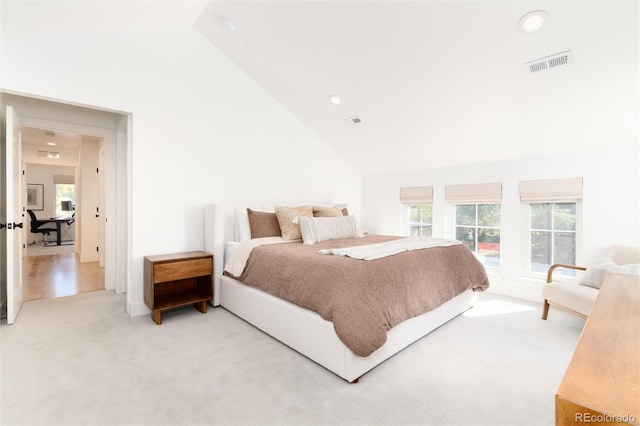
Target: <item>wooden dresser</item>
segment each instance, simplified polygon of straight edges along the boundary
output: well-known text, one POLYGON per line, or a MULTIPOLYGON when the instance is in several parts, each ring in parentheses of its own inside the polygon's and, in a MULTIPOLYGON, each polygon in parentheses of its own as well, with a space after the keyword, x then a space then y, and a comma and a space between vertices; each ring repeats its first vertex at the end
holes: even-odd
POLYGON ((556 425, 615 424, 640 424, 640 277, 609 273, 605 278, 566 372, 555 397, 556 425))

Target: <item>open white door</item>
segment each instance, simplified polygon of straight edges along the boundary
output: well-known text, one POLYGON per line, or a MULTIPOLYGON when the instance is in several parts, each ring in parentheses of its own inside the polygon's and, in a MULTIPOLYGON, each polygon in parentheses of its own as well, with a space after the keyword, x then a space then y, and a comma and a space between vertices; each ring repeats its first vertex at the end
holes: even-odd
POLYGON ((105 185, 104 178, 105 156, 104 141, 100 141, 99 155, 98 192, 98 212, 97 216, 99 216, 98 226, 99 236, 98 242, 99 252, 99 256, 98 261, 101 268, 105 268, 105 201, 105 185))
POLYGON ((23 302, 22 267, 22 231, 23 223, 21 197, 22 176, 21 171, 21 128, 14 110, 11 106, 7 106, 6 117, 6 174, 7 178, 6 199, 7 227, 6 249, 7 279, 7 324, 14 324, 23 302))
MULTIPOLYGON (((21 213, 22 221, 23 225, 21 235, 22 233, 21 247, 23 260, 27 255, 27 243, 28 239, 29 227, 30 223, 26 219, 26 211, 27 189, 25 173, 26 169, 26 164, 23 159, 21 159, 19 176, 21 180, 20 186, 21 196, 21 213)), ((22 271, 22 268, 19 269, 22 271)), ((23 158, 21 154, 21 158, 23 158)))

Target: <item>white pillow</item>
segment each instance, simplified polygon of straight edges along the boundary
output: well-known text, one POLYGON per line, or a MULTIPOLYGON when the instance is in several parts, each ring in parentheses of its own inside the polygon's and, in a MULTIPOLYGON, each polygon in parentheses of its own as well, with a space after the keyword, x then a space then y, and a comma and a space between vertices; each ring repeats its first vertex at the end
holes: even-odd
POLYGON ((615 267, 610 269, 609 272, 617 273, 620 274, 640 276, 640 264, 625 264, 623 265, 619 265, 615 267))
POLYGON ((595 288, 599 289, 606 273, 608 271, 618 266, 617 264, 610 259, 605 257, 598 260, 592 265, 588 267, 585 273, 580 280, 578 284, 595 288))
POLYGON ((363 232, 359 229, 355 216, 350 216, 332 217, 318 217, 300 216, 296 218, 300 228, 304 244, 312 244, 323 241, 346 238, 359 238, 364 236, 363 232))

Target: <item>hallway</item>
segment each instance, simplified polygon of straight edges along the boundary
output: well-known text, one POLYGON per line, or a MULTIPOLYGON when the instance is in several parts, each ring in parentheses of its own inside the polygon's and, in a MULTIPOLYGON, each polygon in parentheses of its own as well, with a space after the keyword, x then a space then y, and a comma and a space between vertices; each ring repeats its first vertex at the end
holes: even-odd
POLYGON ((80 263, 79 255, 72 252, 44 255, 33 255, 23 258, 23 270, 24 302, 41 299, 73 295, 80 293, 105 289, 104 278, 104 268, 99 267, 98 262, 90 262, 80 263))

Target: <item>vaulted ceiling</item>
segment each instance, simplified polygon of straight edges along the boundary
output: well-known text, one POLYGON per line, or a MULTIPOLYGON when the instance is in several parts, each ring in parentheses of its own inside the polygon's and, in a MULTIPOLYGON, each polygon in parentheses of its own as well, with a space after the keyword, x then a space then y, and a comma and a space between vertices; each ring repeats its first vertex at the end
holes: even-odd
POLYGON ((334 150, 363 174, 421 169, 526 157, 584 148, 585 144, 628 142, 637 132, 638 108, 638 2, 634 1, 312 1, 211 1, 194 24, 203 35, 334 150), (568 50, 571 60, 568 65, 532 73, 524 63, 568 50), (517 26, 521 17, 532 10, 544 10, 549 18, 539 32, 526 33, 517 26), (330 95, 338 95, 342 101, 338 106, 328 101, 330 95))

